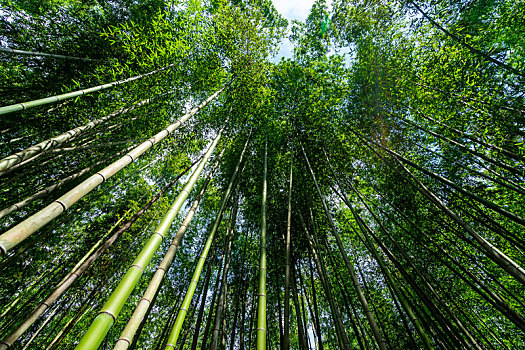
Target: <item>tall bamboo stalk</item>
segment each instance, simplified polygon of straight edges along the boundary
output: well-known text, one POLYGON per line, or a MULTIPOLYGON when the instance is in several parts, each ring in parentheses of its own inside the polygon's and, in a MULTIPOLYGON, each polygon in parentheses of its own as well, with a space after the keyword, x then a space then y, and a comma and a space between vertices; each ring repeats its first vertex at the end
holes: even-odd
POLYGON ((299 220, 306 235, 309 249, 313 258, 318 272, 319 278, 324 289, 331 313, 331 315, 334 321, 337 339, 340 347, 349 350, 350 346, 342 321, 340 312, 332 295, 332 290, 331 283, 321 256, 317 253, 317 240, 310 234, 303 217, 300 211, 298 211, 299 220))
POLYGON ((185 297, 177 315, 174 325, 168 338, 165 350, 175 349, 178 337, 182 328, 183 323, 199 280, 201 272, 210 249, 215 235, 222 220, 222 217, 232 191, 234 183, 238 174, 250 137, 248 137, 235 168, 229 183, 223 196, 218 214, 213 225, 202 252, 196 268, 193 275, 185 297))
POLYGON ((257 320, 257 339, 256 337, 257 350, 266 350, 267 327, 266 320, 266 239, 266 235, 267 225, 266 221, 267 181, 267 164, 268 142, 268 138, 266 134, 264 157, 263 182, 261 208, 261 223, 260 246, 260 254, 258 299, 257 320))
POLYGON ((150 282, 139 303, 135 309, 126 326, 114 347, 114 350, 123 350, 128 349, 139 327, 143 322, 145 317, 148 313, 163 281, 169 269, 186 231, 192 220, 202 198, 212 177, 226 148, 224 148, 209 173, 196 198, 182 223, 173 240, 163 259, 159 265, 150 282))
MULTIPOLYGON (((429 350, 433 350, 434 348, 430 341, 430 340, 424 329, 412 310, 408 302, 401 294, 397 285, 397 284, 390 273, 388 268, 366 233, 370 229, 355 210, 353 206, 350 205, 349 201, 336 191, 341 197, 347 206, 351 211, 367 243, 367 247, 372 254, 379 265, 381 270, 387 279, 388 282, 398 298, 420 337, 425 348, 429 350)), ((323 147, 323 152, 332 174, 336 181, 337 177, 328 156, 323 147)), ((350 184, 351 187, 369 211, 371 212, 371 210, 365 202, 360 193, 350 184)))
MULTIPOLYGON (((207 267, 205 278, 204 281, 203 291, 200 304, 199 311, 195 324, 195 330, 192 339, 191 350, 196 350, 199 337, 200 333, 200 329, 202 325, 202 321, 204 313, 209 288, 209 284, 211 277, 212 270, 213 264, 213 259, 207 267)), ((215 252, 212 250, 211 255, 213 257, 215 252)), ((219 275, 219 272, 216 274, 219 275)))
POLYGON ((292 206, 292 202, 293 170, 293 147, 292 147, 290 159, 290 172, 289 179, 288 202, 287 225, 285 247, 286 254, 285 279, 284 302, 284 319, 283 342, 283 350, 289 350, 290 346, 289 331, 289 322, 290 314, 289 316, 290 300, 290 261, 291 239, 291 228, 292 206))
POLYGON ((96 59, 83 58, 71 56, 46 53, 31 51, 22 50, 3 47, 0 47, 0 52, 5 53, 18 55, 33 56, 38 56, 59 59, 84 62, 97 63, 106 63, 109 61, 105 61, 96 59))
POLYGON ((51 342, 47 345, 46 350, 54 349, 62 340, 73 327, 92 309, 93 305, 92 305, 97 299, 98 294, 102 291, 102 282, 99 282, 92 290, 84 299, 71 318, 62 328, 56 335, 51 342))
POLYGON ((470 198, 475 200, 487 207, 523 226, 525 226, 525 218, 518 215, 503 208, 498 205, 463 188, 462 186, 458 185, 447 178, 435 173, 404 157, 398 153, 376 142, 371 142, 374 144, 393 156, 393 157, 406 164, 437 180, 463 194, 470 198))
POLYGON ((110 88, 133 81, 149 76, 168 69, 176 64, 171 64, 167 66, 150 72, 125 79, 85 89, 75 91, 64 94, 49 97, 16 104, 0 107, 0 115, 2 115, 24 110, 24 111, 30 108, 46 105, 73 98, 110 88))
POLYGON ((468 224, 463 220, 413 174, 399 159, 393 156, 398 166, 403 169, 403 172, 389 162, 374 149, 370 144, 375 144, 358 133, 353 131, 355 135, 365 142, 365 145, 370 149, 386 164, 405 179, 419 192, 435 205, 450 218, 471 235, 483 249, 486 255, 523 285, 525 285, 525 269, 519 265, 512 259, 501 251, 477 232, 468 224), (408 181, 406 175, 414 181, 408 181))
POLYGON ((160 246, 164 237, 168 232, 173 221, 180 210, 214 150, 222 134, 224 126, 213 141, 205 155, 168 211, 160 223, 142 249, 120 282, 104 305, 95 319, 78 344, 75 349, 80 350, 86 350, 97 349, 100 345, 111 327, 116 320, 121 310, 141 277, 144 270, 147 266, 160 246))
POLYGON ((3 255, 23 241, 39 229, 64 212, 84 196, 109 178, 128 165, 153 146, 158 143, 180 127, 186 121, 219 95, 226 87, 226 85, 213 94, 200 104, 182 117, 176 122, 172 124, 148 140, 140 144, 127 154, 115 162, 90 177, 46 207, 14 227, 0 235, 0 250, 3 255))
POLYGON ((228 290, 228 274, 231 256, 232 244, 235 234, 235 229, 238 207, 238 188, 233 200, 233 207, 230 220, 230 224, 225 235, 225 241, 224 264, 222 276, 221 286, 218 303, 216 311, 211 343, 210 350, 216 350, 218 346, 220 328, 224 315, 223 315, 226 308, 226 302, 228 290))
POLYGON ((150 103, 154 98, 149 99, 146 99, 130 106, 121 108, 101 118, 96 119, 83 125, 67 131, 57 136, 50 138, 19 152, 15 153, 0 160, 0 171, 3 171, 42 152, 53 149, 64 143, 73 139, 85 132, 109 120, 114 117, 133 111, 135 109, 150 103))
POLYGON ((311 286, 313 303, 314 313, 314 323, 315 329, 317 333, 317 341, 318 339, 317 348, 319 350, 324 350, 321 329, 320 324, 318 307, 317 298, 317 292, 315 287, 315 283, 313 275, 313 271, 311 257, 310 255, 308 258, 310 273, 310 282, 311 286))

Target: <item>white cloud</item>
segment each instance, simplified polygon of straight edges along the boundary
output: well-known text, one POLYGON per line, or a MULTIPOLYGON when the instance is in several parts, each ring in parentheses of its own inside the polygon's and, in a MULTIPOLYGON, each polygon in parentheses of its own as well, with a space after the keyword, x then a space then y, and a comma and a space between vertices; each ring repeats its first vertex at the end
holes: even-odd
POLYGON ((294 20, 305 21, 315 0, 273 0, 274 5, 278 12, 282 14, 286 18, 291 20, 296 19, 294 20))

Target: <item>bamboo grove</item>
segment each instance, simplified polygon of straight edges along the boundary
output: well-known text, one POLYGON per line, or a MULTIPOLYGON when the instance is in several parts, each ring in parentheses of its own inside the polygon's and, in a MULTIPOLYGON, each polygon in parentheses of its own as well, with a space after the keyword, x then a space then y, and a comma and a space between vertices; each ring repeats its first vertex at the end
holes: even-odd
POLYGON ((525 121, 525 7, 522 1, 316 0, 305 22, 287 21, 268 0, 22 1, 3 2, 0 15, 0 349, 400 349, 521 349, 525 347, 525 121), (274 59, 285 36, 293 43, 293 58, 274 59))

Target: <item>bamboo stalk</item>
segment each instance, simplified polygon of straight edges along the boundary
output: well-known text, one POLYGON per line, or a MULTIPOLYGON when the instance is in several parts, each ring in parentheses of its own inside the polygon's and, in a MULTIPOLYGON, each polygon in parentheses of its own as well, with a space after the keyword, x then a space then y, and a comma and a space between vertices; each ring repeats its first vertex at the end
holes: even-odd
MULTIPOLYGON (((333 221, 332 216, 329 211, 325 200, 322 194, 314 173, 302 143, 301 148, 307 164, 309 172, 311 175, 318 194, 321 200, 322 206, 328 220, 330 228, 336 240, 337 245, 345 263, 345 265, 350 275, 352 282, 357 293, 364 312, 368 320, 377 344, 381 350, 386 350, 385 340, 382 337, 374 317, 369 307, 368 302, 361 288, 353 266, 348 257, 333 221)), ((345 344, 348 348, 349 348, 349 344, 345 344)))
POLYGON ((418 179, 399 159, 394 156, 396 163, 403 169, 403 173, 378 153, 369 143, 373 143, 356 132, 351 131, 358 137, 365 142, 365 145, 375 153, 382 161, 399 174, 404 177, 403 174, 407 174, 409 178, 414 180, 409 182, 415 189, 427 198, 443 212, 473 237, 483 249, 486 255, 523 285, 525 285, 525 269, 519 265, 512 259, 483 237, 464 221, 452 210, 433 192, 418 179))
POLYGON ((170 64, 170 65, 150 72, 125 79, 89 88, 75 91, 64 94, 49 97, 6 106, 0 108, 0 115, 8 114, 19 111, 24 111, 30 108, 46 105, 70 99, 98 91, 104 90, 110 88, 133 81, 158 73, 174 66, 174 64, 170 64))
POLYGON ((108 61, 101 60, 95 59, 82 58, 78 57, 63 55, 52 54, 32 51, 21 50, 9 48, 0 47, 0 52, 11 54, 31 56, 39 56, 60 59, 68 60, 85 62, 100 63, 108 63, 108 61))
POLYGON ((128 107, 123 107, 101 118, 96 119, 79 127, 74 128, 54 137, 50 138, 19 152, 13 154, 0 160, 0 171, 3 171, 11 167, 44 151, 53 149, 66 142, 77 137, 83 133, 112 118, 132 111, 135 109, 150 103, 154 99, 152 98, 141 101, 128 107))
POLYGON ((290 159, 290 173, 289 178, 288 201, 287 224, 285 244, 286 263, 285 270, 285 280, 284 303, 284 319, 283 342, 283 350, 289 350, 290 346, 289 330, 290 326, 290 315, 289 311, 290 307, 290 261, 291 239, 291 230, 292 208, 292 197, 293 175, 293 147, 292 147, 290 159))
MULTIPOLYGON (((119 236, 124 232, 154 203, 183 175, 192 167, 190 166, 175 178, 172 182, 167 185, 152 199, 143 207, 122 227, 118 230, 105 242, 103 237, 91 248, 58 284, 50 295, 33 310, 33 311, 13 333, 0 342, 0 350, 5 350, 15 342, 49 307, 55 301, 70 287, 72 283, 86 271, 93 261, 95 261, 106 249, 110 247, 119 236)), ((107 232, 111 232, 118 224, 120 220, 107 232)))
POLYGON ((256 340, 257 350, 266 350, 267 325, 266 318, 266 240, 266 234, 267 226, 266 217, 267 195, 267 164, 268 142, 268 138, 266 133, 264 159, 263 182, 263 186, 261 206, 261 223, 260 246, 259 284, 258 304, 257 313, 257 327, 256 340))
MULTIPOLYGON (((0 211, 0 218, 4 217, 28 205, 34 201, 38 199, 46 196, 73 180, 78 178, 88 173, 95 168, 100 165, 106 162, 109 159, 104 159, 74 174, 68 176, 60 180, 54 184, 49 186, 18 202, 0 211)), ((112 159, 134 148, 131 146, 118 153, 110 158, 112 159)))
POLYGON ((232 242, 235 235, 235 229, 238 206, 238 189, 233 201, 233 208, 231 213, 230 224, 226 231, 225 240, 224 266, 223 268, 221 285, 217 307, 215 315, 214 325, 211 343, 209 350, 216 350, 218 346, 220 327, 226 307, 226 302, 228 290, 228 273, 230 262, 232 247, 232 242))

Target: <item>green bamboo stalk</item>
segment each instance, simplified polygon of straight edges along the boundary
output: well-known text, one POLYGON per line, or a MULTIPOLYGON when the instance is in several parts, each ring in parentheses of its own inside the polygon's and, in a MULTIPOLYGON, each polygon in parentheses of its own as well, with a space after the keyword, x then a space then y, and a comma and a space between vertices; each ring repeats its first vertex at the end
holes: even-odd
POLYGON ((176 319, 166 343, 165 350, 174 350, 177 342, 183 323, 191 302, 192 298, 197 286, 204 264, 219 226, 221 222, 224 211, 227 204, 244 155, 250 138, 249 136, 245 144, 231 178, 223 197, 219 211, 206 242, 193 275, 185 297, 177 315, 176 319))
POLYGON ((123 350, 128 349, 136 333, 147 314, 169 269, 186 231, 193 218, 195 213, 211 179, 213 174, 218 166, 226 148, 223 149, 213 167, 209 172, 203 185, 174 238, 169 248, 158 267, 140 301, 133 313, 114 347, 114 350, 123 350))
POLYGON ((370 144, 375 144, 360 134, 352 130, 357 137, 364 141, 364 145, 368 147, 372 152, 388 166, 401 176, 406 179, 408 183, 427 198, 450 218, 469 233, 478 243, 483 249, 486 255, 521 283, 525 285, 525 270, 509 257, 484 238, 478 233, 467 223, 463 220, 453 211, 433 192, 425 185, 398 159, 393 156, 397 164, 403 169, 403 173, 388 161, 374 148, 370 144), (410 182, 405 174, 407 174, 414 182, 410 182))
MULTIPOLYGON (((339 309, 332 295, 332 291, 331 282, 326 270, 320 251, 317 252, 318 243, 314 235, 317 235, 314 226, 313 228, 313 236, 308 229, 304 219, 300 211, 297 211, 299 220, 306 235, 308 246, 310 250, 311 256, 314 260, 318 273, 320 281, 325 292, 331 313, 332 318, 335 324, 335 329, 338 343, 340 348, 344 348, 344 344, 348 343, 347 339, 347 335, 343 325, 339 309)), ((312 218, 312 224, 313 222, 313 216, 312 218)))
MULTIPOLYGON (((401 303, 404 310, 407 314, 419 335, 426 349, 430 350, 434 349, 427 334, 410 306, 408 302, 400 292, 397 284, 391 274, 386 264, 378 252, 376 247, 365 232, 371 232, 371 228, 365 223, 361 217, 350 204, 347 198, 344 202, 351 211, 362 233, 363 238, 361 238, 362 241, 366 240, 366 245, 368 249, 372 254, 378 263, 383 274, 401 303)), ((359 237, 359 232, 355 230, 354 231, 359 237)), ((361 199, 366 207, 366 204, 361 197, 361 199)), ((355 192, 359 197, 360 193, 355 192)), ((370 209, 367 205, 367 208, 370 212, 370 209)))
POLYGON ((149 149, 179 128, 182 124, 199 111, 215 98, 228 86, 226 85, 213 94, 199 105, 183 116, 177 121, 158 133, 148 140, 140 144, 127 154, 113 163, 90 177, 43 209, 4 233, 0 237, 0 254, 4 254, 16 246, 42 227, 61 214, 92 190, 132 162, 149 149))
POLYGON ((523 226, 525 226, 525 218, 519 215, 509 211, 492 202, 469 191, 445 177, 442 176, 404 157, 400 154, 376 142, 370 142, 376 145, 400 161, 412 167, 433 178, 450 187, 470 198, 480 203, 486 207, 506 217, 523 226))
POLYGON ((85 89, 75 91, 64 94, 58 95, 36 100, 0 107, 0 115, 2 115, 24 110, 24 111, 30 108, 46 105, 73 98, 110 88, 133 81, 146 77, 171 68, 175 64, 169 64, 171 65, 150 72, 125 79, 85 89))
POLYGON ((88 143, 81 145, 61 148, 50 150, 47 154, 54 154, 67 152, 80 151, 88 149, 99 148, 107 148, 113 146, 132 143, 136 144, 136 143, 145 141, 148 138, 142 138, 138 139, 131 139, 119 141, 115 141, 103 143, 99 143, 91 144, 97 140, 93 140, 88 143))
POLYGON ((200 175, 209 158, 213 152, 222 134, 224 126, 218 134, 201 161, 188 180, 186 184, 160 223, 142 249, 120 282, 102 308, 97 316, 76 347, 75 350, 88 350, 97 349, 100 345, 109 331, 136 285, 139 281, 144 270, 147 266, 160 246, 164 237, 168 232, 171 225, 200 175))
POLYGON ((32 51, 21 50, 9 48, 0 47, 0 52, 4 53, 20 55, 48 57, 51 58, 69 60, 85 62, 100 63, 108 63, 108 61, 101 60, 95 59, 81 58, 72 56, 52 54, 32 51))
POLYGON ((90 166, 85 168, 77 173, 70 175, 60 180, 54 184, 49 186, 18 202, 4 209, 0 210, 0 219, 14 212, 19 210, 24 207, 36 200, 44 197, 48 195, 71 181, 76 179, 88 173, 95 168, 100 165, 132 149, 133 146, 127 148, 116 154, 108 159, 106 158, 99 161, 90 166))
POLYGON ((290 314, 289 316, 290 302, 290 263, 291 229, 292 203, 291 199, 292 199, 293 171, 293 146, 291 152, 289 184, 288 199, 287 227, 285 245, 286 243, 286 255, 285 278, 284 305, 284 319, 283 350, 289 350, 290 346, 289 331, 289 322, 290 314))
POLYGON ((121 108, 101 118, 96 119, 88 123, 65 132, 57 136, 50 138, 19 152, 15 153, 0 160, 0 171, 4 171, 9 168, 47 150, 51 150, 68 141, 104 122, 116 116, 124 114, 132 111, 135 109, 150 103, 153 99, 146 99, 131 106, 121 108))
MULTIPOLYGON (((221 325, 226 320, 222 318, 226 308, 226 303, 228 291, 228 271, 230 266, 232 246, 233 239, 235 235, 235 227, 237 218, 238 202, 238 186, 232 201, 232 208, 230 216, 230 223, 226 231, 224 246, 224 264, 221 281, 221 285, 215 315, 215 319, 213 324, 213 328, 211 344, 208 350, 217 350, 221 325)), ((223 330, 223 336, 224 334, 224 328, 223 330)), ((225 348, 224 342, 223 344, 224 348, 225 348)))
POLYGON ((267 184, 267 162, 268 140, 266 134, 265 145, 263 179, 262 204, 261 205, 261 224, 260 247, 259 288, 257 318, 257 333, 256 342, 257 350, 266 350, 267 327, 266 320, 266 233, 267 227, 266 218, 267 184))

